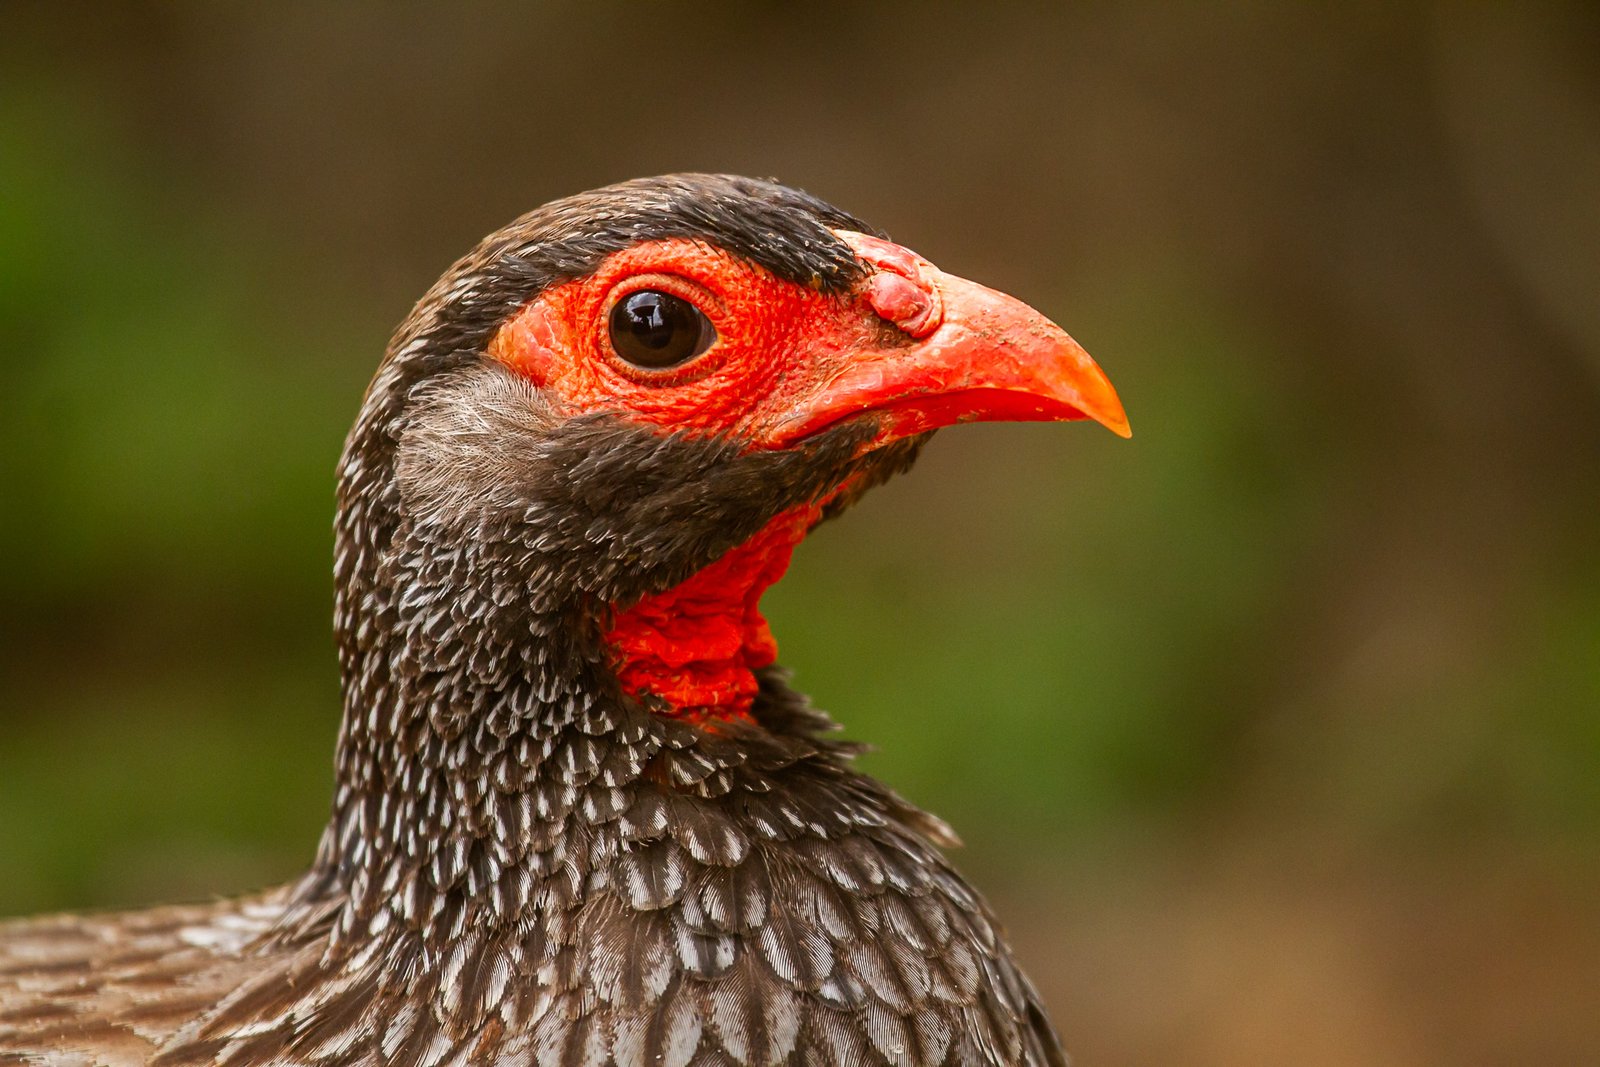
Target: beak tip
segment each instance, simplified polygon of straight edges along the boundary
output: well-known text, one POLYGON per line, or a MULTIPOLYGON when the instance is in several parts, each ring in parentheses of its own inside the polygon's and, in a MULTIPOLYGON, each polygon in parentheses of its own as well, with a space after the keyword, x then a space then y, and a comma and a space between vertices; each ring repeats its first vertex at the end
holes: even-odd
POLYGON ((1132 438, 1131 426, 1122 404, 1109 380, 1099 368, 1094 366, 1101 388, 1090 394, 1080 409, 1085 415, 1123 439, 1132 438))

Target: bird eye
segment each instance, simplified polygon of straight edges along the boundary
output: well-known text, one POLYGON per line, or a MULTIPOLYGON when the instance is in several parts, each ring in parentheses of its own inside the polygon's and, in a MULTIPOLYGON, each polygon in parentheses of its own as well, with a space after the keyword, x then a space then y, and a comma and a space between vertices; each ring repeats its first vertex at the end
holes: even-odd
POLYGON ((609 315, 609 332, 611 343, 618 356, 634 366, 649 369, 665 369, 681 364, 705 351, 716 339, 715 329, 705 315, 689 301, 658 290, 642 290, 631 293, 615 304, 609 315))

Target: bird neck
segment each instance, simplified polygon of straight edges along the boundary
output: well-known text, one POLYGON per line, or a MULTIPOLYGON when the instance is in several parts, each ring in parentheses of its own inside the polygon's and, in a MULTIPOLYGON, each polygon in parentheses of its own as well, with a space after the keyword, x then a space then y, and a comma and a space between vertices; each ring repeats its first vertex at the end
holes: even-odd
POLYGON ((821 516, 820 506, 806 505, 782 513, 751 538, 676 586, 640 600, 616 614, 605 638, 621 688, 657 713, 701 724, 748 717, 759 686, 756 672, 776 661, 777 645, 759 606, 760 597, 787 571, 795 547, 821 516))
POLYGON ((775 735, 816 728, 806 715, 768 722, 754 708, 771 686, 776 647, 758 608, 760 596, 786 570, 795 546, 822 515, 821 503, 785 509, 745 539, 669 587, 611 611, 597 611, 580 597, 539 598, 540 580, 552 566, 508 544, 456 539, 414 523, 400 528, 383 549, 367 549, 355 528, 341 542, 340 559, 357 568, 339 590, 339 632, 346 705, 338 752, 334 809, 305 892, 308 899, 347 898, 338 922, 350 933, 394 904, 408 925, 437 926, 496 903, 488 886, 516 889, 507 914, 522 914, 539 882, 527 872, 588 842, 651 774, 666 773, 660 752, 695 749, 708 770, 703 741, 737 764, 747 740, 783 745, 775 735))
POLYGON ((408 928, 452 929, 487 906, 505 919, 554 894, 575 897, 589 873, 575 855, 618 849, 619 813, 664 789, 727 788, 721 771, 765 751, 772 767, 793 765, 803 752, 834 760, 814 734, 827 724, 784 687, 771 665, 776 650, 757 606, 809 526, 912 461, 916 439, 860 457, 865 423, 824 433, 801 449, 747 452, 721 439, 662 437, 620 419, 599 418, 530 429, 515 420, 495 425, 488 443, 461 430, 460 406, 477 398, 470 375, 452 389, 416 395, 397 433, 408 382, 391 363, 375 382, 341 461, 336 542, 335 625, 344 695, 333 811, 302 896, 308 905, 341 898, 340 929, 353 931, 394 911, 408 928), (472 481, 482 455, 532 457, 513 483, 472 481), (572 881, 546 885, 545 867, 572 881))

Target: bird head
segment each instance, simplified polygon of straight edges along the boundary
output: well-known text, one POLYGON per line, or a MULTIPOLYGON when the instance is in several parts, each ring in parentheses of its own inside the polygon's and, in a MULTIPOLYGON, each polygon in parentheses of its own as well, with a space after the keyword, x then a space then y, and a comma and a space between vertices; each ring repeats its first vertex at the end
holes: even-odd
POLYGON ((807 530, 910 462, 931 430, 964 421, 1093 419, 1126 437, 1127 420, 1108 378, 1065 332, 1022 302, 945 272, 856 219, 808 195, 773 183, 729 176, 677 175, 624 183, 548 204, 489 237, 438 281, 402 326, 367 396, 341 465, 337 611, 348 699, 425 707, 435 729, 460 731, 471 718, 541 714, 592 693, 705 725, 749 715, 759 673, 777 651, 755 606, 807 530))

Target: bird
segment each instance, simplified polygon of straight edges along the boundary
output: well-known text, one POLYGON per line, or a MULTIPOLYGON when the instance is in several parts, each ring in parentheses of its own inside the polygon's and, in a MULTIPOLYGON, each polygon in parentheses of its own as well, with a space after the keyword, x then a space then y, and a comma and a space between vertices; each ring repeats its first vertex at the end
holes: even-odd
POLYGON ((1062 1046, 991 909, 946 859, 952 830, 853 766, 859 748, 791 686, 758 603, 808 532, 911 464, 933 431, 963 422, 1092 420, 1128 437, 1126 414, 1106 374, 1065 331, 1023 302, 944 271, 856 217, 778 181, 714 173, 634 179, 550 202, 491 234, 445 272, 398 327, 366 392, 337 466, 334 617, 343 706, 330 817, 307 872, 289 883, 242 898, 121 913, 30 918, 0 923, 0 1065, 756 1067, 760 1065, 1064 1065, 1062 1046))

